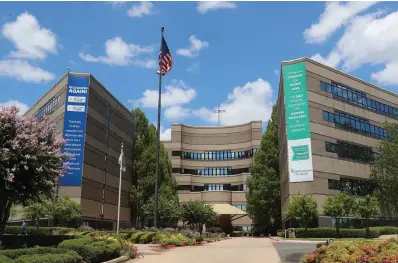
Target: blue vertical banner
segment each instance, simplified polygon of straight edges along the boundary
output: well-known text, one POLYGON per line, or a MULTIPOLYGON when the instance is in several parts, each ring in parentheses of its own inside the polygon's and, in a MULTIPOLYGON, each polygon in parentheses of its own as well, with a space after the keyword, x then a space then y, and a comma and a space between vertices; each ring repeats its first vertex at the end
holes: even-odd
POLYGON ((73 76, 68 75, 68 82, 65 106, 63 137, 66 142, 62 149, 62 153, 67 153, 70 157, 65 161, 69 163, 69 167, 66 173, 60 178, 59 185, 62 186, 80 186, 83 168, 84 156, 84 148, 86 125, 88 101, 89 81, 89 77, 73 76))

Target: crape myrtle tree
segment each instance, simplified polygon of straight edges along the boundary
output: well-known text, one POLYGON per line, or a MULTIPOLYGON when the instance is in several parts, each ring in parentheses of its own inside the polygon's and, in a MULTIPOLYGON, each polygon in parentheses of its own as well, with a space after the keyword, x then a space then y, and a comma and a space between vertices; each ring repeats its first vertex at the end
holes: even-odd
POLYGON ((199 229, 200 234, 202 234, 203 226, 205 225, 207 226, 215 224, 216 220, 217 220, 217 216, 212 207, 197 200, 190 200, 181 204, 181 220, 185 223, 190 226, 191 230, 196 228, 199 229))
POLYGON ((64 140, 57 140, 55 136, 55 131, 47 118, 38 121, 30 117, 19 116, 17 107, 0 108, 0 239, 4 232, 6 223, 9 219, 11 208, 14 203, 19 203, 25 205, 30 201, 38 200, 42 196, 46 196, 51 197, 53 193, 53 188, 60 175, 63 174, 67 164, 62 161, 68 156, 61 153, 61 149, 64 143, 64 140))
POLYGON ((246 195, 247 201, 247 211, 249 215, 253 220, 255 225, 262 227, 269 226, 273 221, 277 225, 281 223, 281 212, 280 208, 281 204, 280 197, 279 161, 278 140, 277 113, 277 107, 275 104, 273 107, 271 118, 268 123, 266 131, 262 136, 260 148, 258 150, 254 155, 254 159, 251 171, 251 176, 247 179, 248 191, 246 195))
POLYGON ((313 220, 317 218, 318 214, 317 204, 315 200, 309 195, 299 195, 293 197, 288 205, 288 216, 295 219, 300 223, 301 227, 304 227, 306 231, 309 225, 313 220))
POLYGON ((359 199, 357 202, 357 215, 361 217, 365 220, 366 236, 367 237, 369 237, 370 232, 369 227, 369 221, 371 217, 378 216, 380 212, 379 211, 379 206, 377 198, 374 196, 367 195, 364 199, 359 199))
MULTIPOLYGON (((136 124, 136 132, 133 144, 133 180, 130 192, 130 203, 131 207, 133 224, 137 227, 143 226, 144 222, 148 219, 148 207, 153 203, 156 172, 156 127, 148 122, 148 120, 143 111, 138 108, 131 112, 135 116, 136 124)), ((177 185, 175 179, 172 174, 172 167, 166 151, 162 143, 160 146, 160 161, 159 169, 160 173, 159 188, 159 195, 162 199, 161 202, 168 200, 173 203, 178 203, 177 185)))
POLYGON ((356 202, 354 198, 343 192, 341 192, 327 198, 323 206, 323 211, 326 216, 328 216, 335 217, 336 221, 336 231, 338 237, 339 235, 341 217, 346 216, 353 216, 356 211, 356 202))

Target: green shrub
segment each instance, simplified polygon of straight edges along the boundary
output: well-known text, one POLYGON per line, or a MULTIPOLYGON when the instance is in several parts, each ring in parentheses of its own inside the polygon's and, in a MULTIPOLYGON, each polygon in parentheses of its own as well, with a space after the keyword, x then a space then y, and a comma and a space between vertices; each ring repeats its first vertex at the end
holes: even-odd
POLYGON ((370 229, 372 230, 379 231, 380 235, 391 235, 398 234, 398 227, 386 226, 382 227, 371 227, 370 229))
POLYGON ((198 236, 195 238, 196 242, 200 242, 204 241, 204 238, 202 236, 198 236))
POLYGON ((280 237, 285 237, 285 231, 283 230, 281 231, 277 231, 277 236, 280 237))
POLYGON ((12 263, 16 262, 14 260, 7 257, 3 255, 0 255, 0 262, 3 263, 12 263))
POLYGON ((131 242, 135 243, 139 243, 140 238, 144 233, 145 235, 145 232, 139 231, 137 232, 136 232, 132 234, 130 240, 131 238, 131 242))
MULTIPOLYGON (((306 230, 303 228, 296 228, 296 237, 299 238, 338 238, 337 236, 336 229, 334 228, 309 228, 306 230)), ((340 229, 339 237, 342 238, 365 238, 366 236, 366 229, 340 229)), ((370 238, 375 238, 379 237, 380 233, 378 230, 374 229, 370 229, 370 238)))
POLYGON ((24 255, 45 254, 58 254, 65 253, 68 251, 67 250, 59 248, 45 247, 37 247, 33 248, 15 249, 0 250, 0 256, 5 256, 11 259, 15 259, 19 257, 24 255))
POLYGON ((120 253, 121 246, 117 241, 107 240, 96 241, 92 238, 88 236, 82 236, 84 237, 72 240, 68 240, 63 242, 59 245, 59 249, 60 248, 66 249, 74 251, 84 259, 82 260, 92 263, 103 262, 117 257, 120 253))
POLYGON ((140 244, 144 244, 151 243, 153 239, 157 233, 158 232, 148 232, 144 233, 144 234, 140 236, 139 241, 140 244))
POLYGON ((60 254, 45 254, 37 255, 39 254, 32 255, 28 255, 22 256, 15 260, 14 263, 79 263, 82 261, 82 257, 79 256, 76 252, 72 251, 68 251, 68 252, 60 254))

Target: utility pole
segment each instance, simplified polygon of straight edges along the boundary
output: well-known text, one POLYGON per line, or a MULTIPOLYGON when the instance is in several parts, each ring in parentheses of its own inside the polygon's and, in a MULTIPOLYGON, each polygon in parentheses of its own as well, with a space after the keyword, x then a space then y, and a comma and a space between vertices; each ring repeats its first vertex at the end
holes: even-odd
POLYGON ((222 113, 226 111, 222 109, 220 109, 220 105, 219 104, 217 110, 212 111, 215 113, 217 113, 218 117, 218 126, 220 126, 220 113, 222 113))

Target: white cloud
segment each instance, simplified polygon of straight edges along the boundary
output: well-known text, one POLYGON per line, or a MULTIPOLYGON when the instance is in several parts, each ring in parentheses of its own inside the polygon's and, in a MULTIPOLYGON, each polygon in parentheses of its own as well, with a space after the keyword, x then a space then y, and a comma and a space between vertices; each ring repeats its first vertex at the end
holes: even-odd
POLYGON ((318 53, 312 56, 311 59, 312 59, 321 63, 327 65, 331 67, 337 67, 341 60, 341 58, 339 54, 335 52, 332 52, 325 58, 318 53))
POLYGON ((372 79, 374 79, 380 83, 386 85, 398 85, 398 61, 396 62, 390 63, 386 65, 384 69, 377 72, 371 74, 372 79))
POLYGON ((335 67, 340 67, 344 70, 349 72, 357 69, 365 65, 383 65, 386 69, 370 74, 372 78, 386 85, 398 84, 398 79, 393 72, 398 62, 398 11, 392 12, 379 11, 352 18, 346 26, 343 34, 326 57, 322 57, 319 53, 312 57, 319 61, 335 67))
MULTIPOLYGON (((162 107, 167 107, 175 105, 182 105, 188 103, 194 99, 197 95, 196 90, 190 87, 180 80, 174 80, 171 85, 166 85, 165 90, 162 94, 161 103, 162 101, 162 107)), ((159 96, 158 90, 144 90, 143 97, 138 100, 138 103, 144 108, 157 108, 158 104, 158 94, 159 96)))
POLYGON ((29 108, 30 107, 26 104, 16 100, 9 100, 9 101, 1 103, 0 104, 0 108, 4 107, 8 108, 14 106, 16 106, 19 110, 18 114, 21 115, 23 115, 29 108))
POLYGON ((9 40, 15 45, 16 49, 9 54, 9 57, 31 59, 43 59, 47 57, 48 53, 57 53, 57 47, 56 36, 51 30, 42 27, 34 16, 26 12, 19 15, 15 21, 9 22, 3 25, 2 30, 2 35, 9 40))
POLYGON ((189 57, 193 57, 198 56, 201 49, 209 47, 209 43, 207 41, 203 41, 195 37, 197 36, 193 35, 189 37, 190 46, 187 48, 178 49, 177 52, 178 55, 189 57))
POLYGON ((30 82, 37 83, 46 83, 51 80, 55 79, 55 75, 41 68, 32 65, 28 62, 23 60, 0 60, 0 76, 5 76, 14 78, 20 81, 30 82))
POLYGON ((197 6, 197 10, 200 11, 198 12, 204 14, 208 12, 209 11, 214 11, 220 9, 235 9, 236 7, 236 3, 227 1, 207 1, 205 2, 199 2, 197 6))
POLYGON ((142 17, 146 15, 150 15, 152 12, 153 5, 151 2, 143 1, 136 5, 133 5, 127 12, 128 16, 133 17, 142 17))
POLYGON ((121 37, 116 37, 112 39, 108 39, 105 43, 105 56, 94 56, 83 52, 79 52, 79 57, 88 62, 98 62, 106 64, 113 65, 125 66, 131 64, 147 68, 156 68, 156 62, 152 59, 145 60, 136 58, 142 54, 151 54, 154 50, 152 46, 141 47, 140 45, 126 43, 121 37))
POLYGON ((196 73, 200 71, 200 64, 198 63, 192 63, 191 66, 190 66, 185 70, 188 72, 196 73))
MULTIPOLYGON (((111 1, 113 2, 109 2, 111 3, 113 8, 117 9, 122 7, 126 2, 127 1, 111 1)), ((109 3, 108 1, 107 3, 109 3)))
POLYGON ((190 109, 181 107, 182 106, 174 105, 176 106, 171 106, 166 108, 164 114, 165 119, 172 121, 176 121, 181 120, 189 116, 190 116, 191 111, 190 109))
POLYGON ((164 127, 162 126, 160 126, 160 140, 164 141, 167 140, 171 140, 171 128, 164 129, 164 127))
POLYGON ((304 37, 308 43, 320 43, 324 42, 328 38, 336 31, 349 21, 353 17, 369 8, 378 2, 372 2, 347 2, 343 3, 337 2, 327 2, 324 12, 320 15, 318 23, 314 24, 309 28, 304 31, 304 37))
MULTIPOLYGON (((261 120, 265 122, 268 121, 271 115, 273 103, 272 100, 272 88, 269 82, 263 80, 260 78, 255 81, 248 82, 242 87, 238 86, 233 89, 232 93, 228 94, 228 97, 226 101, 220 104, 221 109, 226 111, 220 114, 220 121, 222 125, 233 125, 245 123, 254 120, 261 120)), ((193 114, 208 122, 217 123, 218 119, 218 115, 212 111, 217 108, 211 109, 203 107, 193 111, 193 114)))

